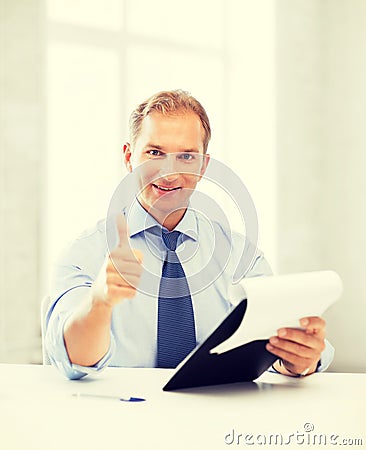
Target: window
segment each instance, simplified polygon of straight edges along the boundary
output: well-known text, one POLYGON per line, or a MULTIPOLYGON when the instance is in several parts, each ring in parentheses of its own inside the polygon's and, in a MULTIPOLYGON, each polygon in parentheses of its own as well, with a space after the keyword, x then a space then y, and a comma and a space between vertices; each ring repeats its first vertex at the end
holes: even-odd
POLYGON ((48 119, 47 142, 47 186, 45 216, 47 236, 45 270, 49 270, 50 264, 68 241, 89 225, 106 215, 109 200, 124 171, 121 152, 124 141, 128 139, 128 116, 135 105, 153 93, 165 89, 181 88, 190 91, 206 106, 214 131, 211 148, 216 157, 220 156, 224 132, 223 115, 225 98, 223 94, 223 80, 226 76, 225 16, 222 12, 226 2, 215 0, 179 2, 158 1, 154 2, 109 0, 102 3, 96 0, 81 0, 70 2, 62 0, 48 0, 47 83, 47 115, 48 119))

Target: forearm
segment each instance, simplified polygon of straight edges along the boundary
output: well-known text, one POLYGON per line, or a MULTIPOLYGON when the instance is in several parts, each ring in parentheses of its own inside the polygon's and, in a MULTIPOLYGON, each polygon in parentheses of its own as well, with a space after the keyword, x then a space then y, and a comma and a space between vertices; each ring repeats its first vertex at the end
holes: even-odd
POLYGON ((110 345, 110 330, 112 314, 112 306, 108 303, 102 300, 93 299, 90 293, 80 307, 67 320, 64 327, 64 341, 69 358, 72 363, 84 366, 92 366, 102 359, 107 352, 110 345))

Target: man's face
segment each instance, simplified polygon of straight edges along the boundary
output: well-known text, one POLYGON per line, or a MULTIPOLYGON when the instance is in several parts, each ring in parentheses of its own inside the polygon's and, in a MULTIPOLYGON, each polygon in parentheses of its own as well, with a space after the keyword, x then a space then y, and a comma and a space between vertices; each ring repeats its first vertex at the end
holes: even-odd
POLYGON ((170 229, 174 228, 184 214, 189 198, 206 169, 210 157, 204 154, 203 141, 204 131, 198 116, 191 112, 183 112, 169 116, 154 112, 149 115, 143 120, 140 133, 132 148, 128 143, 124 147, 125 163, 128 170, 131 171, 139 166, 140 185, 141 191, 138 197, 141 204, 157 221, 170 229))

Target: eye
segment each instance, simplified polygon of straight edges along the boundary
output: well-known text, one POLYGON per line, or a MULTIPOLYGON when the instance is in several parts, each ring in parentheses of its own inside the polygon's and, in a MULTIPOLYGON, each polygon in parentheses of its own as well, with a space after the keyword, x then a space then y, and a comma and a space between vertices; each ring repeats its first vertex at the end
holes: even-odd
POLYGON ((191 153, 183 153, 179 154, 178 158, 184 161, 193 161, 195 159, 195 155, 191 153))
POLYGON ((151 149, 147 151, 147 154, 151 156, 157 157, 162 155, 162 152, 159 150, 155 149, 151 149))

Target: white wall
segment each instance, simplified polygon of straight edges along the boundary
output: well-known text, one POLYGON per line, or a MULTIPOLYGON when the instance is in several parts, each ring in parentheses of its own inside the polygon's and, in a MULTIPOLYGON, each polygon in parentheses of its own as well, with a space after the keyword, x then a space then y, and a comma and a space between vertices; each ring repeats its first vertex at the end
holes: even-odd
POLYGON ((3 0, 0 4, 0 137, 0 264, 0 362, 38 361, 40 354, 40 341, 39 322, 41 234, 40 230, 41 194, 43 180, 42 163, 44 155, 43 73, 43 8, 38 0, 8 1, 3 0))
POLYGON ((341 371, 366 371, 366 354, 363 346, 366 341, 366 328, 363 323, 366 312, 366 286, 362 283, 365 264, 366 240, 364 232, 366 223, 366 205, 364 199, 366 184, 364 173, 366 165, 366 139, 364 131, 366 96, 365 80, 366 76, 366 3, 361 0, 332 0, 321 2, 314 0, 279 0, 277 5, 277 106, 278 246, 279 269, 280 273, 331 268, 339 272, 344 282, 344 293, 340 301, 325 314, 328 325, 328 337, 336 348, 336 356, 330 370, 341 371))
POLYGON ((278 253, 280 273, 295 272, 307 270, 317 270, 323 268, 322 253, 323 232, 319 216, 322 202, 321 193, 324 185, 323 174, 327 150, 324 146, 322 121, 324 104, 322 76, 323 72, 323 61, 321 21, 322 11, 319 0, 281 0, 277 2, 276 17, 276 134, 278 210, 278 253))
POLYGON ((323 232, 324 240, 323 252, 325 264, 333 266, 342 276, 345 288, 342 301, 327 314, 329 325, 329 334, 337 350, 337 357, 331 369, 339 371, 366 371, 366 353, 365 349, 366 335, 366 287, 365 282, 366 256, 366 200, 366 136, 365 129, 366 107, 366 2, 362 0, 327 0, 326 5, 326 12, 323 16, 324 38, 324 115, 323 119, 324 135, 327 156, 323 170, 324 188, 323 214, 324 222, 323 232))
POLYGON ((242 179, 251 194, 257 210, 259 226, 259 244, 275 273, 278 267, 277 222, 277 195, 276 115, 276 45, 275 32, 276 2, 272 0, 260 0, 254 1, 231 0, 227 9, 228 25, 227 43, 228 55, 228 73, 224 90, 226 97, 225 122, 227 131, 224 138, 225 152, 225 160, 242 179))

